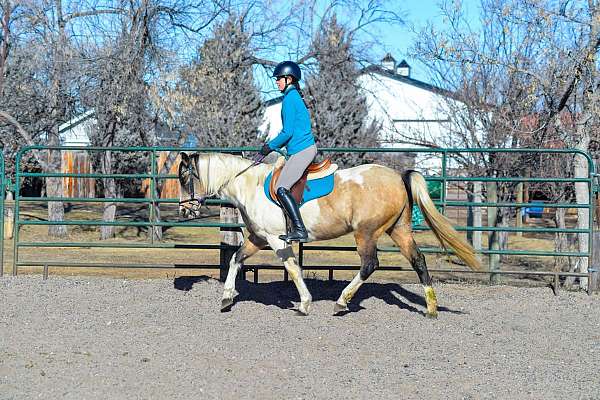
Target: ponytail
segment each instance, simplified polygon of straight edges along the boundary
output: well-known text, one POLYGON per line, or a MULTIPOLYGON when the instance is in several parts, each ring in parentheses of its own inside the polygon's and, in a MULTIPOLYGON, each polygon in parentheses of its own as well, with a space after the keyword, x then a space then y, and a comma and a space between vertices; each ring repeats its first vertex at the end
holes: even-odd
POLYGON ((299 82, 295 80, 294 80, 292 84, 295 87, 299 94, 301 98, 304 103, 305 106, 308 110, 308 105, 305 98, 304 94, 300 88, 299 82))

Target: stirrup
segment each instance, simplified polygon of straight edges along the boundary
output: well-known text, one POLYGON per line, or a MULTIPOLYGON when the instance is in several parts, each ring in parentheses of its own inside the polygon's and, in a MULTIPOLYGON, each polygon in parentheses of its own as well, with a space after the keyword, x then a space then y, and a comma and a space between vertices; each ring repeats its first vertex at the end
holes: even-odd
POLYGON ((296 241, 300 243, 304 243, 308 242, 308 235, 307 235, 300 237, 296 237, 290 238, 291 233, 290 233, 283 235, 279 235, 279 239, 283 240, 287 243, 290 244, 295 241, 296 241))

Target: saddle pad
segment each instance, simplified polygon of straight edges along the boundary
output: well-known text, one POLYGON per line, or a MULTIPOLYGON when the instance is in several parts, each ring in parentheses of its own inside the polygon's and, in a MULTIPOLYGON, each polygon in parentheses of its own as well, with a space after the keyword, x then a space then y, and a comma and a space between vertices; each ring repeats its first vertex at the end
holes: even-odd
MULTIPOLYGON (((334 187, 334 173, 325 177, 317 179, 308 180, 304 189, 302 202, 298 205, 300 206, 311 200, 319 198, 331 193, 334 187)), ((269 173, 264 184, 264 191, 267 198, 272 202, 278 205, 280 204, 271 197, 269 190, 272 177, 272 173, 269 173)))

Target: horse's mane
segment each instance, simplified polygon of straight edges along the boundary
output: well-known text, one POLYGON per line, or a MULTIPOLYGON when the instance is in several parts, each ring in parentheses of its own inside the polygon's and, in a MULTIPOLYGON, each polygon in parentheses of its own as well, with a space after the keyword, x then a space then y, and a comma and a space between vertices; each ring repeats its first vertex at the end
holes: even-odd
MULTIPOLYGON (((223 153, 205 153, 200 156, 204 160, 205 166, 210 174, 208 182, 204 182, 207 192, 214 193, 221 188, 227 183, 235 178, 238 174, 246 169, 240 177, 245 177, 249 184, 255 184, 257 185, 265 180, 268 171, 272 170, 273 165, 265 164, 260 164, 249 169, 247 169, 254 162, 240 156, 223 153)), ((206 180, 206 173, 200 173, 202 180, 206 180)))

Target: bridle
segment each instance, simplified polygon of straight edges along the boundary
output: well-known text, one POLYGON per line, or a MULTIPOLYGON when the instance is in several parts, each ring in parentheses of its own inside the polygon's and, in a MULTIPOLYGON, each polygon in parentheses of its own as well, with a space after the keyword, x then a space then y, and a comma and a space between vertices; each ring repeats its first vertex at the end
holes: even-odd
MULTIPOLYGON (((213 193, 198 197, 195 195, 194 184, 194 178, 198 179, 198 181, 201 181, 199 175, 195 172, 193 166, 194 162, 192 159, 188 164, 187 173, 189 177, 188 188, 188 192, 190 195, 190 199, 179 201, 179 206, 185 206, 193 212, 195 213, 200 210, 201 207, 204 206, 207 199, 215 198, 220 190, 227 185, 234 179, 238 177, 253 167, 259 164, 264 160, 265 156, 261 156, 255 160, 252 164, 234 176, 230 178, 220 185, 218 189, 213 193)), ((208 157, 207 173, 206 180, 206 187, 209 188, 210 170, 210 157, 208 157)))
MULTIPOLYGON (((188 162, 187 174, 189 178, 188 187, 188 193, 190 194, 190 198, 186 200, 179 201, 179 206, 185 206, 189 209, 195 213, 200 210, 201 207, 205 205, 206 200, 209 198, 214 197, 214 194, 197 197, 195 193, 194 184, 194 178, 201 180, 198 174, 194 171, 193 164, 195 163, 191 159, 189 163, 188 162)), ((207 179, 208 177, 208 170, 207 172, 207 179)))
MULTIPOLYGON (((197 197, 194 188, 194 177, 200 181, 200 177, 194 170, 194 161, 192 158, 190 161, 187 168, 187 174, 189 178, 188 187, 188 192, 190 195, 190 199, 179 201, 179 206, 184 206, 194 212, 194 213, 200 210, 200 209, 208 199, 215 198, 221 189, 229 184, 233 180, 251 168, 261 163, 265 158, 265 156, 260 156, 259 158, 255 159, 253 163, 246 168, 239 172, 234 176, 225 181, 219 188, 212 193, 197 197)), ((210 170, 210 157, 208 157, 208 164, 206 168, 206 187, 209 188, 210 170)))

